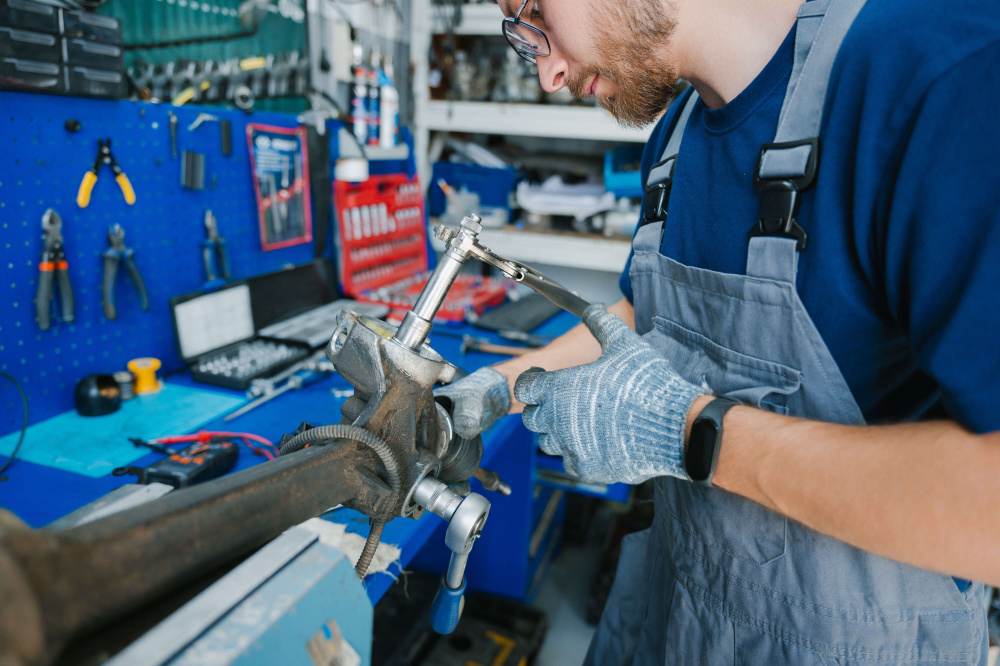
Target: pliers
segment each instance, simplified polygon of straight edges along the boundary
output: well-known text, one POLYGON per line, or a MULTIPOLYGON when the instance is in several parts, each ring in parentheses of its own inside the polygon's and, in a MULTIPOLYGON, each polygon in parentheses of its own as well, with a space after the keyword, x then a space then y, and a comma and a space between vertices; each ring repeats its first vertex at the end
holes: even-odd
POLYGON ((218 235, 217 222, 211 210, 207 210, 205 214, 204 223, 206 231, 206 239, 202 241, 204 264, 208 282, 213 281, 217 279, 213 269, 213 251, 216 256, 222 280, 230 280, 230 275, 226 247, 226 240, 218 235))
POLYGON ((85 208, 89 205, 92 191, 98 178, 98 173, 102 164, 108 164, 113 172, 127 204, 131 205, 135 203, 136 198, 134 190, 129 180, 118 164, 111 151, 111 138, 106 139, 98 139, 99 150, 93 166, 84 176, 79 188, 76 200, 80 208, 85 208))
POLYGON ((108 234, 110 248, 103 254, 104 260, 103 305, 106 317, 110 320, 114 320, 117 316, 114 299, 114 287, 119 262, 124 261, 127 272, 137 291, 139 297, 141 310, 149 310, 149 301, 144 283, 133 259, 133 249, 125 247, 124 240, 125 233, 121 225, 115 224, 109 230, 108 234))
POLYGON ((68 272, 68 263, 65 254, 61 232, 61 218, 51 207, 43 215, 42 222, 44 247, 39 265, 39 281, 36 302, 39 326, 41 330, 47 330, 50 326, 50 306, 53 294, 53 273, 57 280, 60 294, 62 321, 74 322, 74 299, 68 272))

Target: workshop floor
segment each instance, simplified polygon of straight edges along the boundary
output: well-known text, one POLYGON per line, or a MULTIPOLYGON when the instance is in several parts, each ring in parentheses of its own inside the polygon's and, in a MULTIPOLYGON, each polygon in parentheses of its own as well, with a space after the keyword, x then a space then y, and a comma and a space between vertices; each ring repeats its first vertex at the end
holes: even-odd
POLYGON ((549 625, 545 640, 534 666, 575 666, 582 664, 595 629, 584 620, 590 589, 590 585, 600 557, 600 549, 596 544, 564 546, 562 551, 552 562, 545 580, 533 604, 547 613, 549 625))

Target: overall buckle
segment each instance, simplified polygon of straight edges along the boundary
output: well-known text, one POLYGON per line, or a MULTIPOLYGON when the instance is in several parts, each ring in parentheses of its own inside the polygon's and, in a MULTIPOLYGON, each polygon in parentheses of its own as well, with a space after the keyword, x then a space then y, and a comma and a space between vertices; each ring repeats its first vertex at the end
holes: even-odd
POLYGON ((644 193, 644 201, 642 225, 665 221, 667 217, 667 211, 676 161, 676 154, 653 165, 650 170, 649 179, 657 178, 654 183, 646 186, 644 193), (658 172, 666 171, 667 173, 658 176, 658 172))
POLYGON ((671 186, 671 183, 657 183, 646 188, 644 195, 644 205, 643 224, 648 224, 663 221, 667 218, 667 208, 671 186))
POLYGON ((760 198, 758 222, 749 232, 748 238, 766 235, 776 235, 792 238, 797 241, 796 250, 801 252, 807 246, 808 236, 804 229, 799 225, 795 218, 800 202, 799 192, 791 181, 770 181, 765 184, 760 191, 760 198))
POLYGON ((814 182, 818 159, 818 137, 798 141, 764 144, 760 150, 754 175, 754 187, 760 194, 758 222, 748 233, 749 238, 767 235, 776 235, 791 238, 797 241, 796 250, 802 252, 808 243, 808 234, 795 219, 801 202, 800 193, 814 182), (801 164, 799 175, 776 174, 771 176, 762 175, 762 166, 768 153, 775 157, 783 153, 801 164))

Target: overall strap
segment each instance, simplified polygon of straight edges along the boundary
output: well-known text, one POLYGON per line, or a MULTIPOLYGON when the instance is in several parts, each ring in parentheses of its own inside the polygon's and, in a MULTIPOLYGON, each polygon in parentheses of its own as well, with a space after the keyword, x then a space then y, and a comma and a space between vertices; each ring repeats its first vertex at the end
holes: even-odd
POLYGON ((698 93, 692 89, 691 93, 676 121, 663 151, 660 160, 651 167, 645 186, 643 218, 640 225, 666 221, 669 196, 677 157, 687 122, 695 105, 699 98, 698 93))
POLYGON ((799 193, 814 183, 819 151, 819 135, 830 76, 840 45, 866 0, 810 0, 799 7, 796 29, 793 69, 780 115, 774 142, 762 145, 754 174, 754 186, 761 193, 758 222, 749 233, 749 237, 774 235, 796 239, 798 251, 805 249, 809 237, 795 219, 800 203, 799 193))

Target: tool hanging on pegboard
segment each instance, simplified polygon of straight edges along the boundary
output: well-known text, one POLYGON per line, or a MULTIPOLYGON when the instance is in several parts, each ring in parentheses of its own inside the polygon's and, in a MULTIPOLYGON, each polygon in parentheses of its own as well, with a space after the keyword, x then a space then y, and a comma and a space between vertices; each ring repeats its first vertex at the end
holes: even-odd
POLYGON ((229 263, 226 248, 226 240, 218 234, 218 228, 216 218, 211 210, 206 210, 204 221, 206 237, 202 242, 204 263, 207 283, 213 283, 220 279, 227 282, 230 278, 229 263), (216 264, 219 271, 213 270, 216 264))
POLYGON ((123 261, 140 300, 140 309, 149 310, 149 302, 144 282, 133 259, 134 251, 130 248, 126 247, 124 243, 125 231, 120 225, 116 224, 109 229, 108 235, 110 247, 104 254, 103 305, 106 317, 110 320, 115 320, 117 316, 114 293, 115 282, 119 263, 123 261))
POLYGON ((61 320, 71 324, 74 320, 74 298, 68 271, 68 265, 61 232, 62 222, 58 214, 51 208, 44 213, 42 220, 44 248, 39 266, 38 290, 36 300, 39 328, 46 331, 50 325, 50 312, 54 278, 58 286, 61 306, 61 320))
POLYGON ((111 151, 111 138, 98 139, 98 153, 92 168, 85 173, 79 188, 76 200, 79 208, 85 208, 89 205, 93 189, 98 179, 100 167, 104 164, 109 165, 125 200, 128 205, 133 205, 137 199, 130 181, 119 165, 111 151))
POLYGON ((153 63, 135 59, 127 71, 128 79, 141 100, 169 101, 175 106, 191 103, 212 103, 229 102, 249 111, 256 99, 298 97, 304 96, 309 87, 309 63, 307 57, 297 50, 282 54, 273 54, 216 61, 212 60, 153 63))

